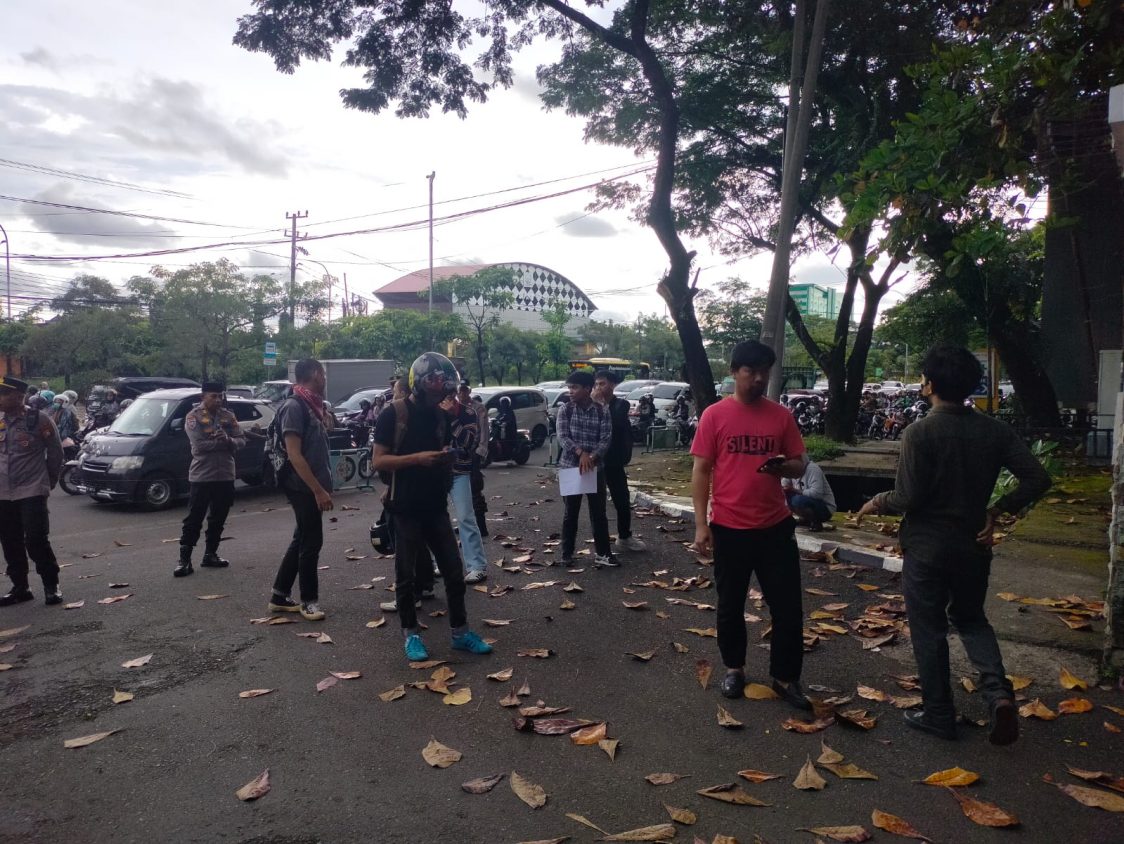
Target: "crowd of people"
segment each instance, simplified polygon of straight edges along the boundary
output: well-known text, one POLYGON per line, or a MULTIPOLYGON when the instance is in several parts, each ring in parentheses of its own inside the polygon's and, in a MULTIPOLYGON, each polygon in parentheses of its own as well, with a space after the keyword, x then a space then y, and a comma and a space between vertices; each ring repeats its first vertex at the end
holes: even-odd
MULTIPOLYGON (((946 633, 953 622, 980 677, 979 685, 991 709, 991 742, 1004 745, 1018 738, 1017 714, 996 639, 984 613, 995 519, 1000 512, 1017 513, 1047 490, 1051 479, 1011 428, 963 404, 980 379, 980 363, 966 349, 941 345, 928 352, 922 367, 922 395, 934 411, 905 434, 895 488, 870 500, 858 514, 902 513, 903 591, 922 688, 923 708, 905 715, 910 727, 944 738, 956 738, 946 633), (1019 486, 989 508, 989 495, 1003 467, 1019 479, 1019 486)), ((754 574, 772 616, 769 669, 775 694, 799 710, 814 708, 802 687, 803 617, 800 559, 794 531, 797 518, 816 530, 830 520, 836 504, 820 468, 808 460, 793 413, 764 396, 775 355, 758 341, 745 341, 732 352, 733 394, 704 410, 691 445, 696 552, 713 556, 718 646, 725 669, 720 693, 737 699, 746 685, 747 630, 743 612, 754 574)), ((431 351, 417 358, 388 401, 374 404, 372 466, 386 486, 379 530, 395 556, 395 600, 381 606, 399 614, 405 657, 416 662, 429 658, 416 613, 422 597, 433 592, 435 569, 445 584, 452 649, 487 655, 493 648, 469 626, 465 585, 486 579, 482 462, 489 416, 447 358, 431 351)), ((623 554, 645 551, 644 543, 632 533, 627 470, 632 454, 627 402, 614 396, 615 374, 576 370, 566 379, 570 400, 558 413, 559 467, 597 476, 591 492, 564 495, 560 565, 573 566, 582 498, 588 508, 596 567, 617 567, 623 554), (610 541, 607 501, 616 511, 617 540, 610 541)), ((333 509, 324 366, 310 358, 295 364, 295 385, 271 424, 278 484, 293 510, 294 533, 277 569, 267 607, 274 613, 298 613, 311 622, 324 619, 317 581, 324 513, 333 509)), ((49 540, 47 496, 58 480, 62 459, 59 421, 66 417, 28 404, 26 383, 0 377, 0 537, 12 586, 0 607, 33 600, 28 581, 29 558, 34 561, 49 605, 62 603, 58 565, 49 540)), ((207 521, 202 566, 221 568, 230 564, 217 553, 234 492, 234 454, 246 442, 217 382, 207 382, 184 424, 192 449, 189 507, 183 524, 176 578, 192 575, 192 554, 207 521)))

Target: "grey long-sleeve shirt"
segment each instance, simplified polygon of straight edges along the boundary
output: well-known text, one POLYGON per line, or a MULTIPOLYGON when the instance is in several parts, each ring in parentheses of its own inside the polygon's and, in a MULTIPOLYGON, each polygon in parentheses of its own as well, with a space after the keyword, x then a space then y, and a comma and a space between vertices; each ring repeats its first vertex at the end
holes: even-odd
POLYGON ((12 501, 48 495, 58 481, 64 457, 57 429, 46 413, 23 408, 18 415, 0 414, 0 500, 12 501))
POLYGON ((1041 496, 1052 485, 1048 474, 1011 426, 966 407, 939 407, 904 431, 894 490, 875 496, 880 510, 905 514, 900 533, 903 552, 930 559, 955 548, 978 547, 974 539, 985 523, 988 501, 1001 470, 1006 467, 1019 481, 1017 488, 996 503, 998 510, 1015 514, 1041 496))
POLYGON ((186 416, 185 427, 192 451, 192 460, 188 476, 189 482, 234 481, 236 471, 235 452, 246 444, 246 439, 233 413, 221 407, 216 414, 207 413, 201 405, 193 408, 186 416))

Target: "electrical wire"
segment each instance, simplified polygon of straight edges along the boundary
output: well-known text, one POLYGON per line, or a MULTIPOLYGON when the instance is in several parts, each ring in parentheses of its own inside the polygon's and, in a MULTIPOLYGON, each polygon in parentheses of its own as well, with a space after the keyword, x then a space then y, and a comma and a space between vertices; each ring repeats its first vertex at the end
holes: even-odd
POLYGON ((71 179, 104 186, 113 187, 146 193, 184 199, 196 199, 192 195, 168 189, 159 189, 147 188, 133 183, 109 179, 57 168, 0 158, 0 166, 7 167, 33 173, 55 177, 71 179))
POLYGON ((23 203, 83 212, 96 213, 162 222, 166 222, 222 228, 251 230, 255 227, 215 223, 150 215, 124 211, 119 211, 53 202, 35 199, 18 197, 0 194, 0 200, 18 203, 23 203))

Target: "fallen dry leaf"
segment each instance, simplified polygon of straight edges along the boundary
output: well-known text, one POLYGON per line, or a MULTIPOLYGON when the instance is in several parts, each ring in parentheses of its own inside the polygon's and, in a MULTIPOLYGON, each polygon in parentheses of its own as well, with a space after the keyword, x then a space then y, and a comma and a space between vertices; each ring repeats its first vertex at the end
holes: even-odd
POLYGON ((208 595, 201 595, 197 596, 198 600, 206 601, 222 599, 230 596, 227 594, 210 594, 208 595))
POLYGON ((798 828, 802 831, 829 838, 835 841, 853 843, 869 841, 871 837, 870 833, 861 826, 836 826, 832 827, 798 828))
POLYGON ((1113 779, 1113 775, 1107 772, 1101 771, 1090 771, 1076 768, 1066 765, 1067 771, 1072 775, 1080 779, 1087 781, 1109 780, 1113 779))
POLYGON ((587 818, 581 815, 574 813, 566 813, 566 817, 579 823, 604 835, 608 834, 607 832, 595 824, 587 818))
POLYGON ((446 660, 437 660, 432 659, 428 660, 408 663, 411 669, 420 670, 425 670, 446 664, 446 660))
POLYGON ((530 781, 513 771, 509 780, 512 791, 526 804, 533 809, 539 809, 547 803, 547 794, 542 787, 530 781))
POLYGON ((443 703, 449 705, 464 705, 472 700, 472 696, 470 688, 466 687, 462 687, 449 694, 446 694, 443 698, 443 703))
POLYGON ((688 653, 689 651, 688 647, 677 642, 672 642, 671 644, 674 649, 677 653, 688 653))
POLYGON ((1124 796, 1107 791, 1082 786, 1054 783, 1059 789, 1072 798, 1083 805, 1115 813, 1124 812, 1124 796))
POLYGON ((772 700, 779 699, 780 696, 771 688, 762 684, 754 683, 747 683, 743 690, 743 696, 748 699, 753 700, 772 700))
POLYGON ((828 783, 821 777, 816 770, 809 756, 794 781, 793 786, 800 790, 822 790, 828 783))
POLYGON ((512 623, 513 619, 483 619, 484 623, 489 626, 494 627, 506 626, 512 623))
POLYGON ((739 805, 757 806, 762 807, 772 805, 763 802, 755 798, 734 782, 705 788, 697 791, 698 795, 724 802, 739 805))
POLYGON ((113 541, 117 547, 131 547, 134 543, 126 542, 121 540, 115 539, 113 541))
POLYGON ((821 731, 832 725, 835 719, 831 717, 817 719, 811 722, 791 717, 781 723, 782 728, 789 731, 805 734, 809 734, 821 731))
POLYGON ((610 842, 664 842, 676 836, 676 827, 672 824, 661 824, 631 830, 604 837, 598 840, 610 842))
POLYGON ((330 676, 319 681, 316 685, 316 690, 318 693, 332 687, 338 683, 338 677, 330 676))
POLYGON ((590 721, 562 718, 547 718, 535 720, 530 727, 536 734, 552 736, 569 734, 574 731, 590 725, 590 721))
POLYGON ((994 804, 978 800, 962 795, 955 788, 949 788, 949 790, 958 801, 965 816, 978 825, 990 827, 1007 827, 1016 826, 1020 823, 1017 817, 994 804))
POLYGON ((462 753, 431 738, 431 740, 421 752, 424 760, 433 767, 444 769, 459 761, 462 757, 462 753))
POLYGON ((1012 683, 1013 690, 1018 691, 1022 690, 1028 687, 1033 681, 1032 679, 1015 675, 1006 675, 1007 679, 1012 683))
POLYGON ((271 787, 268 767, 257 777, 237 790, 236 795, 238 799, 246 802, 255 800, 263 796, 269 792, 271 787))
POLYGON ((685 632, 689 632, 702 637, 706 637, 717 638, 717 632, 716 628, 684 628, 685 632))
POLYGON ((750 769, 738 771, 738 775, 753 783, 759 783, 776 779, 782 778, 783 775, 772 774, 760 771, 750 769))
POLYGON ((1019 707, 1019 714, 1025 718, 1037 718, 1041 720, 1051 721, 1057 718, 1057 714, 1041 703, 1040 699, 1037 698, 1019 707))
POLYGON ((927 837, 921 834, 905 820, 897 816, 875 809, 872 812, 871 822, 874 827, 902 837, 910 838, 922 841, 931 841, 927 837))
POLYGON ((649 651, 639 652, 626 652, 626 655, 630 656, 634 659, 643 662, 648 662, 655 656, 656 652, 654 649, 649 651))
POLYGON ((861 697, 870 700, 885 702, 890 700, 890 695, 880 690, 860 684, 857 688, 857 694, 861 697))
POLYGON ((1110 722, 1104 720, 1103 725, 1105 730, 1111 733, 1118 734, 1122 732, 1121 728, 1110 722))
POLYGON ((85 600, 80 600, 75 602, 65 604, 63 609, 69 610, 82 608, 85 604, 85 600))
POLYGON ((400 685, 378 695, 378 697, 384 702, 391 702, 400 698, 406 694, 404 685, 400 685))
POLYGON ((611 761, 615 761, 615 755, 620 742, 616 739, 603 739, 598 742, 598 747, 608 755, 611 761))
POLYGON ((1058 714, 1077 714, 1091 711, 1094 707, 1090 700, 1083 698, 1076 697, 1058 702, 1058 714))
POLYGON ((967 786, 979 780, 979 774, 957 767, 943 770, 931 774, 921 781, 922 783, 937 786, 967 786))
POLYGON ((461 786, 462 790, 472 794, 483 794, 489 792, 503 779, 505 775, 501 773, 492 776, 474 779, 464 783, 461 786))
POLYGON ((649 604, 645 601, 634 602, 622 601, 622 605, 626 608, 633 610, 646 610, 649 604))
POLYGON ((116 729, 113 730, 96 733, 64 741, 64 748, 69 748, 71 749, 84 747, 100 741, 122 730, 116 729))
POLYGON ((121 691, 114 689, 114 693, 112 699, 112 704, 119 704, 131 701, 134 699, 135 695, 129 692, 121 691))
POLYGON ((645 778, 650 784, 658 786, 671 784, 690 775, 683 775, 672 773, 654 773, 646 776, 645 778))
POLYGON ((486 675, 487 679, 488 679, 500 682, 507 682, 513 677, 513 668, 506 668, 494 673, 486 675))
POLYGON ((1107 709, 1111 711, 1120 716, 1124 716, 1124 708, 1106 704, 1102 704, 1103 708, 1107 709))
POLYGON ((108 605, 124 601, 131 597, 131 594, 124 594, 126 595, 113 596, 98 600, 97 604, 108 605))
POLYGON ((567 598, 563 600, 559 607, 560 610, 572 610, 576 608, 576 604, 567 598))
POLYGON ((665 809, 673 821, 685 825, 694 825, 697 821, 697 815, 689 809, 676 807, 671 806, 667 804, 663 804, 665 809))
POLYGON ((709 660, 705 659, 699 659, 696 663, 696 677, 702 689, 707 690, 712 673, 712 666, 709 660))
POLYGON ((144 656, 123 662, 121 667, 126 668, 136 668, 141 667, 149 663, 153 656, 153 654, 151 653, 144 656))
POLYGON ((1059 682, 1062 687, 1068 690, 1078 690, 1083 691, 1087 690, 1088 686, 1087 682, 1076 676, 1063 666, 1060 670, 1059 682))
POLYGON ((239 698, 247 699, 261 696, 272 693, 276 689, 251 689, 239 693, 239 698))
POLYGON ((112 582, 108 584, 108 588, 128 588, 129 583, 125 582, 112 582))
POLYGON ((821 766, 841 778, 846 779, 855 779, 878 780, 877 776, 851 763, 824 763, 820 762, 821 766))
POLYGON ((546 648, 529 648, 527 649, 521 649, 517 651, 517 655, 523 657, 541 658, 542 659, 548 658, 555 653, 551 650, 546 648))
POLYGON ((582 592, 585 590, 573 580, 569 584, 563 587, 563 591, 571 593, 582 592))
POLYGON ((519 697, 513 692, 511 692, 503 698, 500 699, 499 704, 503 707, 507 708, 519 706, 521 702, 519 697))
POLYGON ((844 756, 826 745, 825 741, 821 738, 821 754, 816 761, 822 765, 831 764, 835 764, 843 762, 844 756))
POLYGON ((717 721, 719 725, 726 728, 735 729, 743 727, 743 723, 737 720, 730 712, 720 705, 717 705, 717 721))
POLYGON ((835 715, 845 723, 848 723, 866 730, 872 729, 876 726, 877 716, 870 716, 867 709, 838 710, 835 715))
POLYGON ((357 678, 361 677, 361 671, 346 671, 342 672, 330 671, 330 674, 338 679, 345 680, 357 679, 357 678))
POLYGON ((570 734, 570 739, 575 745, 586 746, 597 744, 607 736, 607 725, 604 721, 600 723, 580 729, 570 734))

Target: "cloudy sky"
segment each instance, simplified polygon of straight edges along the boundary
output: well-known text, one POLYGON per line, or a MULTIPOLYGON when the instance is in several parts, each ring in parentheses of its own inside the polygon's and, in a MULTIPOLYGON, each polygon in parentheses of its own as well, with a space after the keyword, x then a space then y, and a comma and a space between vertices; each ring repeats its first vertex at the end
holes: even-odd
MULTIPOLYGON (((533 67, 553 60, 555 48, 541 44, 518 57, 516 86, 473 108, 466 120, 438 114, 419 120, 345 110, 337 91, 361 84, 360 71, 327 62, 303 66, 292 77, 276 72, 269 57, 232 46, 237 17, 250 11, 250 0, 136 1, 6 0, 0 26, 0 219, 11 243, 13 310, 61 291, 75 274, 90 271, 118 283, 159 263, 169 268, 226 256, 252 273, 288 266, 288 244, 273 244, 287 227, 286 211, 309 212, 299 229, 313 236, 395 226, 400 230, 310 240, 300 269, 306 278, 321 275, 320 261, 362 296, 429 261, 424 222, 430 171, 435 171, 435 217, 481 209, 500 203, 578 188, 646 165, 627 150, 584 143, 581 120, 541 110, 533 67), (140 257, 133 253, 225 243, 189 253, 140 257), (57 206, 82 206, 124 212, 116 215, 87 213, 57 206), (28 256, 63 256, 67 261, 40 261, 28 256)), ((521 260, 546 265, 568 277, 591 296, 605 314, 620 319, 664 310, 655 288, 666 261, 654 235, 619 212, 589 213, 590 190, 576 192, 435 226, 435 264, 521 260)), ((769 256, 729 264, 701 243, 689 244, 698 250, 704 288, 734 274, 767 286, 769 256)), ((795 269, 796 280, 840 284, 843 274, 825 255, 804 260, 795 269)))

